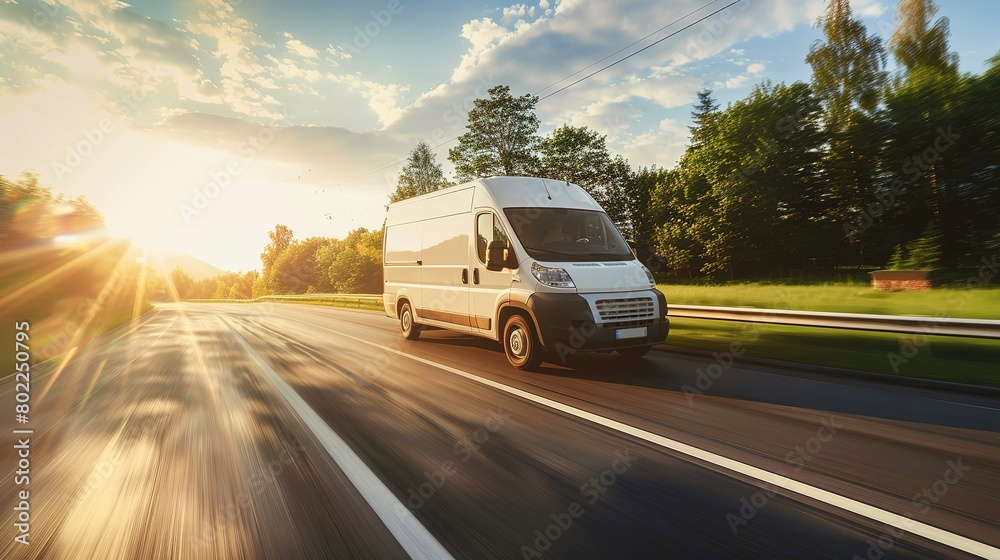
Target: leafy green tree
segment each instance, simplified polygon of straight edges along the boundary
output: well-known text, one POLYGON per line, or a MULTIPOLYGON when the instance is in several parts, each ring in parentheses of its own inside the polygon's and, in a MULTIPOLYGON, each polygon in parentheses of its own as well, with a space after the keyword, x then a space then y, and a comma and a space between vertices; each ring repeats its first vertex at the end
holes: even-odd
POLYGON ((395 202, 434 191, 449 185, 440 165, 436 161, 436 156, 427 143, 421 140, 411 152, 407 164, 403 169, 398 179, 396 189, 390 196, 390 202, 395 202))
POLYGON ((252 289, 252 296, 256 298, 261 296, 279 294, 280 287, 276 281, 274 270, 274 266, 277 260, 291 244, 293 240, 293 231, 286 226, 279 224, 268 234, 270 241, 261 254, 262 268, 260 275, 254 282, 252 289))
POLYGON ((900 23, 890 39, 890 48, 895 58, 908 75, 923 69, 943 74, 958 74, 958 55, 949 51, 948 40, 950 33, 949 19, 945 16, 931 23, 938 10, 933 0, 899 0, 897 15, 900 23))
POLYGON ((274 294, 299 294, 315 292, 316 286, 320 283, 319 277, 323 275, 316 267, 316 256, 319 249, 328 242, 326 238, 313 237, 302 241, 293 241, 281 254, 275 262, 270 272, 271 278, 268 279, 268 284, 274 287, 274 294))
MULTIPOLYGON (((813 69, 812 89, 823 105, 825 130, 828 138, 824 153, 825 177, 830 189, 829 200, 833 205, 831 219, 841 222, 848 221, 873 194, 873 179, 878 163, 874 155, 878 153, 879 132, 873 125, 873 111, 877 108, 887 80, 886 64, 887 54, 879 36, 868 34, 863 23, 852 14, 849 0, 828 0, 826 11, 818 18, 817 25, 823 32, 823 38, 813 43, 805 60, 813 69)), ((849 243, 838 249, 848 254, 852 248, 849 243)))
POLYGON ((105 221, 99 211, 82 196, 66 200, 62 195, 54 195, 49 187, 41 185, 37 173, 25 172, 18 180, 12 181, 0 175, 0 247, 51 239, 59 235, 86 233, 103 230, 105 221))
POLYGON ((713 91, 707 88, 697 92, 698 101, 694 108, 695 109, 691 114, 695 125, 688 127, 692 134, 691 138, 690 147, 695 148, 700 144, 700 137, 699 130, 703 128, 712 114, 718 111, 719 107, 718 103, 712 96, 713 91))
POLYGON ((269 232, 270 243, 265 247, 264 252, 260 255, 263 266, 263 274, 267 274, 270 270, 277 259, 289 246, 293 239, 293 233, 291 229, 284 225, 278 224, 272 232, 269 232))
POLYGON ((767 84, 756 87, 747 98, 711 116, 699 148, 685 153, 677 169, 677 176, 659 178, 654 192, 662 214, 676 212, 675 217, 661 218, 654 240, 659 249, 675 266, 701 261, 701 273, 735 275, 738 264, 744 272, 765 273, 778 270, 817 250, 823 239, 821 224, 814 218, 823 214, 824 186, 819 177, 820 151, 823 141, 820 125, 820 103, 806 84, 796 83, 789 86, 767 84))
POLYGON ((468 132, 459 137, 457 146, 449 150, 449 160, 455 164, 455 171, 458 182, 464 182, 483 177, 496 176, 533 175, 539 166, 535 152, 539 142, 537 132, 540 123, 534 111, 539 97, 528 94, 518 97, 511 96, 509 86, 501 85, 488 89, 489 99, 476 99, 468 117, 468 132))
POLYGON ((191 291, 195 284, 194 280, 180 267, 176 267, 171 271, 170 276, 171 284, 174 293, 167 294, 172 299, 175 295, 178 299, 183 300, 192 297, 191 291))
POLYGON ((634 200, 631 191, 633 171, 627 160, 619 154, 610 163, 608 169, 608 184, 601 190, 593 194, 594 198, 604 209, 629 243, 634 243, 634 237, 631 225, 631 216, 634 200))
POLYGON ((334 260, 329 269, 330 280, 336 292, 341 293, 382 294, 383 290, 381 253, 383 230, 370 231, 364 228, 360 228, 349 233, 343 241, 343 247, 334 260))
POLYGON ((885 68, 887 56, 880 37, 867 34, 866 28, 860 20, 852 16, 849 0, 829 0, 825 13, 818 19, 817 26, 823 30, 824 40, 814 41, 806 60, 813 70, 812 84, 814 92, 824 103, 827 127, 833 133, 840 133, 850 126, 852 114, 857 109, 869 112, 875 109, 887 79, 885 68))
POLYGON ((924 232, 923 236, 908 245, 896 245, 888 267, 895 269, 934 269, 941 266, 941 234, 936 224, 932 222, 924 232))
POLYGON ((328 238, 324 244, 318 248, 315 257, 317 276, 316 292, 321 293, 328 293, 337 291, 336 290, 330 279, 330 269, 339 254, 343 250, 344 244, 343 240, 328 238))
POLYGON ((540 175, 550 178, 575 183, 592 194, 607 186, 609 178, 609 169, 612 161, 606 143, 606 137, 585 127, 575 127, 568 125, 563 125, 541 140, 539 147, 540 155, 540 175))

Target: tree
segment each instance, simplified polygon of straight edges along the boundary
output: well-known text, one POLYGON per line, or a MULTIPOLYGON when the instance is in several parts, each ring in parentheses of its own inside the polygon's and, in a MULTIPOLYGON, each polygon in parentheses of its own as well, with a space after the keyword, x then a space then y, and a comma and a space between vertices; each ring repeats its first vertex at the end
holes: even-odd
POLYGON ((817 21, 817 26, 823 30, 825 41, 818 40, 812 44, 806 60, 813 70, 812 86, 814 92, 824 104, 828 130, 833 133, 840 133, 850 126, 852 112, 857 109, 869 112, 876 108, 887 77, 885 69, 887 56, 880 38, 875 35, 868 35, 864 24, 852 15, 849 0, 829 0, 826 11, 817 21))
POLYGON ((491 176, 533 175, 539 165, 535 153, 539 140, 537 133, 539 121, 534 112, 539 97, 528 94, 516 98, 511 96, 509 86, 501 85, 488 89, 489 99, 475 99, 473 108, 468 114, 468 132, 459 137, 459 145, 449 150, 449 160, 455 164, 456 179, 460 182, 491 176))
POLYGON ((692 134, 691 141, 691 147, 696 147, 700 143, 698 131, 706 125, 706 121, 710 115, 718 110, 719 106, 715 99, 712 96, 713 90, 707 88, 697 92, 698 102, 694 107, 695 110, 691 113, 695 125, 688 127, 692 134))
POLYGON ((364 294, 383 293, 382 264, 382 249, 383 230, 371 231, 364 228, 359 228, 349 233, 343 241, 343 247, 334 260, 328 271, 331 283, 337 293, 360 293, 364 294))
POLYGON ((606 146, 606 137, 585 127, 575 127, 568 125, 562 125, 540 141, 540 175, 550 178, 574 183, 582 187, 593 195, 601 189, 607 186, 611 161, 611 157, 606 146))
POLYGON ((407 164, 403 169, 397 181, 397 188, 390 196, 390 202, 395 202, 434 191, 449 185, 443 173, 441 165, 436 162, 436 156, 427 143, 421 140, 411 152, 407 164))
POLYGON ((899 0, 897 14, 900 22, 890 39, 891 51, 898 62, 909 75, 921 69, 927 69, 938 73, 957 74, 958 68, 958 55, 948 51, 948 38, 950 34, 948 17, 942 17, 932 24, 931 21, 939 10, 932 0, 899 0))
POLYGON ((269 232, 270 243, 265 247, 264 251, 260 256, 263 266, 262 274, 265 275, 270 271, 277 258, 288 248, 292 241, 293 237, 293 231, 285 225, 277 224, 273 232, 269 232))
POLYGON ((85 233, 104 229, 104 219, 98 210, 82 196, 67 200, 61 195, 54 195, 49 187, 41 185, 36 173, 26 172, 16 181, 11 181, 0 175, 0 245, 5 246, 48 240, 60 235, 85 233))
POLYGON ((302 241, 292 242, 278 257, 269 273, 267 284, 273 287, 272 293, 279 294, 298 294, 315 292, 321 276, 326 275, 317 269, 316 262, 317 251, 328 241, 326 238, 314 237, 302 241))
POLYGON ((175 267, 170 274, 171 285, 174 293, 170 293, 168 288, 168 296, 171 300, 175 297, 180 300, 190 297, 189 293, 196 282, 180 267, 175 267))
POLYGON ((783 264, 798 261, 823 241, 822 231, 834 231, 814 218, 823 215, 824 190, 818 177, 820 148, 824 140, 819 127, 820 105, 807 84, 797 83, 788 86, 767 84, 756 87, 747 98, 712 116, 699 148, 685 152, 674 176, 663 174, 656 178, 654 209, 660 208, 659 228, 650 236, 676 269, 701 263, 701 271, 709 274, 726 272, 733 277, 735 265, 743 265, 746 271, 762 273, 781 270, 783 264))

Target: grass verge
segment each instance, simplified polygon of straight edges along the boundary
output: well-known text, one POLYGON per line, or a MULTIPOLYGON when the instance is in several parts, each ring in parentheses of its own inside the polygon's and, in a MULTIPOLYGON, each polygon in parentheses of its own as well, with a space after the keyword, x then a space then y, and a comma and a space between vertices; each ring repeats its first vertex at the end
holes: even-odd
MULTIPOLYGON (((733 342, 739 342, 746 356, 779 360, 805 365, 815 365, 953 382, 1000 387, 1000 373, 995 365, 1000 362, 1000 345, 995 341, 955 337, 910 335, 837 329, 775 325, 671 317, 671 328, 666 343, 673 346, 717 352, 727 352, 733 342)), ((359 301, 348 298, 338 301, 328 296, 313 298, 268 299, 264 301, 355 308, 382 312, 381 302, 359 301)))
POLYGON ((718 352, 729 351, 732 343, 739 342, 745 356, 764 358, 806 364, 952 382, 1000 387, 1000 344, 992 340, 939 336, 910 335, 824 328, 802 327, 679 318, 672 318, 667 344, 675 346, 718 352))
POLYGON ((733 284, 718 286, 662 285, 657 286, 664 293, 669 304, 746 307, 831 312, 896 315, 941 316, 955 318, 1000 319, 1000 288, 961 289, 945 288, 922 292, 889 292, 877 291, 865 284, 837 284, 790 286, 765 284, 733 284))

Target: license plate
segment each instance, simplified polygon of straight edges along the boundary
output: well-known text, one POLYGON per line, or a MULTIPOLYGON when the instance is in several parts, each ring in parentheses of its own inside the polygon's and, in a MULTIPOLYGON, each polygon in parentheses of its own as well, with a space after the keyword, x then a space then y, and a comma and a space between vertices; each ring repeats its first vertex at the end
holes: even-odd
POLYGON ((636 338, 643 338, 647 336, 647 327, 637 327, 639 328, 619 329, 615 331, 616 340, 636 338))

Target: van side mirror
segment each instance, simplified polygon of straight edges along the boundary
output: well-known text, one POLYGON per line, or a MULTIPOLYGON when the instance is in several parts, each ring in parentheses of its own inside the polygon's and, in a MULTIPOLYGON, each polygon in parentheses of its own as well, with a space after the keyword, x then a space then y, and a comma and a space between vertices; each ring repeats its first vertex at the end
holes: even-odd
POLYGON ((486 268, 491 271, 500 271, 506 266, 510 266, 510 262, 512 254, 509 250, 507 242, 502 240, 495 240, 490 242, 487 249, 486 268))

